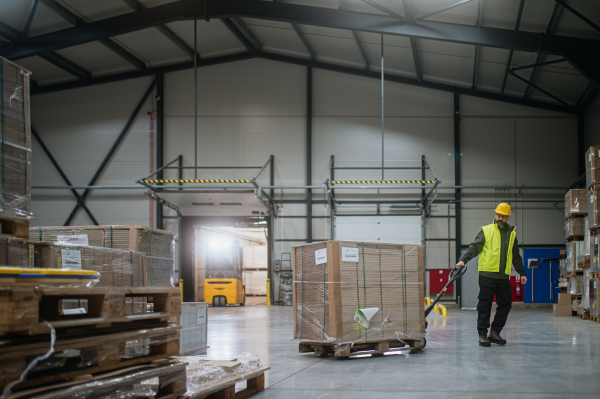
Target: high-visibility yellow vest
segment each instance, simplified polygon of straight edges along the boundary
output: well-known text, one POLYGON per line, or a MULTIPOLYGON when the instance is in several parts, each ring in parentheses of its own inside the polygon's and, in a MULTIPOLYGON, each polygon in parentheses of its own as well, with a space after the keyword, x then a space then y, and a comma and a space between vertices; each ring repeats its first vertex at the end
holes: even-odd
MULTIPOLYGON (((501 240, 501 234, 496 222, 482 227, 485 239, 484 245, 478 260, 478 271, 495 272, 499 272, 500 262, 501 240)), ((513 246, 516 235, 515 228, 512 229, 509 240, 506 259, 506 268, 505 273, 509 276, 511 273, 513 256, 512 255, 513 246)))

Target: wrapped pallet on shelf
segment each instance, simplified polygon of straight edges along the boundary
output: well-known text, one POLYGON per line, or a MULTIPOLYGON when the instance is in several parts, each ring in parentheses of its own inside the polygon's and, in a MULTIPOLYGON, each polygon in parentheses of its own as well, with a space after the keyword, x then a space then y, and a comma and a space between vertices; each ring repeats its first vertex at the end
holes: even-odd
POLYGON ((599 305, 600 305, 599 300, 599 279, 595 278, 589 278, 589 309, 590 317, 596 320, 593 321, 598 321, 598 317, 600 316, 599 305))
POLYGON ((134 251, 143 253, 147 257, 146 278, 147 286, 165 287, 174 286, 174 267, 176 252, 177 234, 171 232, 143 226, 91 226, 81 227, 61 226, 59 227, 32 227, 29 232, 31 240, 42 242, 71 243, 124 250, 134 251))
POLYGON ((567 270, 566 265, 566 250, 560 250, 559 259, 559 275, 562 276, 566 275, 567 270))
POLYGON ((600 146, 591 146, 586 153, 585 159, 586 161, 586 187, 589 188, 593 187, 595 185, 600 184, 600 146))
POLYGON ((590 229, 600 227, 600 205, 599 190, 592 189, 587 193, 588 201, 588 225, 590 229))
POLYGON ((424 345, 425 323, 423 301, 424 294, 423 275, 423 247, 415 245, 389 244, 343 241, 328 241, 293 247, 294 338, 300 340, 300 351, 334 352, 337 357, 347 357, 362 343, 377 342, 375 351, 379 352, 400 344, 418 349, 424 345))
POLYGON ((590 289, 589 283, 590 277, 590 273, 589 269, 583 271, 582 279, 582 297, 580 305, 577 307, 577 311, 578 317, 587 319, 590 315, 590 289))
POLYGON ((2 176, 0 187, 0 218, 2 218, 2 233, 7 234, 5 223, 12 220, 27 223, 31 214, 31 146, 30 101, 29 87, 30 83, 30 72, 0 56, 0 172, 2 176))
POLYGON ((566 193, 565 198, 565 219, 578 216, 581 217, 587 215, 587 190, 583 189, 571 189, 566 193))
POLYGON ((585 230, 585 224, 586 218, 573 217, 569 218, 565 222, 565 239, 576 238, 583 238, 585 230))
POLYGON ((584 251, 584 241, 573 241, 566 244, 566 268, 567 272, 575 271, 577 267, 577 258, 579 255, 583 255, 584 251))

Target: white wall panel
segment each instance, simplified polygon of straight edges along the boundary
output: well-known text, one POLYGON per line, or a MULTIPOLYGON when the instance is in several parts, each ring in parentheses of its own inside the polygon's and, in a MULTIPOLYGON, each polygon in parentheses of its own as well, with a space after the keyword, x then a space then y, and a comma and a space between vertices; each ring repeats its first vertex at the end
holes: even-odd
MULTIPOLYGON (((150 78, 141 78, 134 80, 34 96, 31 101, 32 115, 32 124, 73 185, 87 185, 111 147, 150 84, 150 78)), ((151 121, 148 113, 152 108, 150 98, 143 106, 125 138, 98 181, 96 185, 134 185, 136 180, 148 174, 150 165, 150 131, 151 121)), ((142 190, 101 191, 97 190, 88 197, 87 205, 101 224, 149 224, 149 201, 142 190)), ((33 226, 62 225, 75 205, 75 197, 68 191, 34 190, 32 208, 37 217, 31 221, 33 226)), ((65 185, 62 180, 33 137, 33 174, 32 185, 65 185)), ((88 225, 92 222, 81 209, 72 225, 88 225)))
MULTIPOLYGON (((224 166, 262 166, 271 154, 275 155, 275 184, 280 185, 305 185, 306 95, 306 68, 262 60, 249 60, 198 69, 198 143, 199 165, 224 166)), ((515 119, 517 152, 517 185, 569 185, 577 176, 576 119, 556 119, 557 113, 461 96, 462 184, 467 185, 515 184, 515 119)), ((33 124, 74 184, 87 184, 150 82, 149 78, 32 97, 33 124)), ((335 154, 336 166, 379 166, 381 161, 381 87, 379 81, 320 70, 313 70, 313 184, 321 184, 329 175, 329 158, 335 154)), ((387 82, 386 87, 385 153, 387 166, 419 166, 424 153, 443 186, 454 186, 453 94, 387 82)), ((165 75, 165 162, 183 154, 185 165, 193 165, 193 72, 188 70, 165 75)), ((146 113, 153 108, 148 101, 99 184, 129 184, 148 173, 150 161, 150 118, 146 113)), ((338 217, 337 238, 387 242, 421 243, 420 217, 338 217)), ((101 223, 150 224, 149 200, 139 192, 128 191, 118 195, 111 191, 91 193, 88 203, 101 223)), ((529 204, 511 221, 524 219, 523 238, 526 244, 562 243, 562 208, 547 204, 529 204)), ((35 225, 62 224, 75 203, 69 192, 40 192, 34 194, 35 225)), ((490 200, 485 203, 464 203, 463 208, 463 244, 469 244, 481 226, 490 222, 493 211, 494 193, 464 190, 464 200, 490 200)), ((34 141, 34 184, 64 184, 34 141)), ((302 218, 284 218, 275 220, 275 239, 306 239, 306 220, 302 218)), ((430 268, 447 264, 447 242, 429 242, 427 254, 430 268)), ((427 228, 429 238, 447 238, 447 220, 431 218, 427 228)), ((255 171, 203 172, 198 176, 220 178, 249 178, 255 171)), ((329 238, 329 219, 313 219, 313 238, 329 238)), ((592 140, 600 122, 598 106, 587 116, 588 142, 592 140)), ((306 205, 287 203, 280 213, 289 216, 306 216, 306 205)), ((248 198, 242 207, 233 207, 223 214, 248 215, 257 205, 248 198)), ((379 172, 338 172, 336 178, 378 178, 379 172)), ((276 258, 303 242, 275 242, 276 258)), ((419 177, 419 173, 389 172, 388 178, 419 177)), ((191 213, 196 195, 180 196, 191 213)), ((313 205, 313 215, 327 215, 328 211, 321 205, 313 205)), ((445 215, 445 204, 434 208, 435 215, 445 215)), ((90 224, 82 212, 75 221, 79 224, 90 224)), ((453 190, 442 190, 439 197, 453 196, 453 190)), ((168 229, 177 229, 176 222, 167 220, 168 229)), ((538 194, 560 199, 556 192, 538 194)), ((262 176, 261 185, 268 182, 268 171, 262 176)), ((322 191, 314 191, 314 199, 322 198, 322 191)), ((296 198, 304 199, 305 193, 295 191, 296 198)), ((536 193, 526 191, 525 196, 533 197, 536 193)), ((451 262, 455 261, 452 243, 451 262)))

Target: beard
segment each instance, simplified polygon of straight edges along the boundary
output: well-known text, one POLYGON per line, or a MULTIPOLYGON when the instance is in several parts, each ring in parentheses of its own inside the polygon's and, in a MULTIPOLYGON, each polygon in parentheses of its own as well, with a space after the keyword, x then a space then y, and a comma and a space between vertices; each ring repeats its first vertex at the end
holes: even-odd
POLYGON ((501 221, 497 221, 497 226, 500 228, 504 228, 505 226, 505 222, 501 221))

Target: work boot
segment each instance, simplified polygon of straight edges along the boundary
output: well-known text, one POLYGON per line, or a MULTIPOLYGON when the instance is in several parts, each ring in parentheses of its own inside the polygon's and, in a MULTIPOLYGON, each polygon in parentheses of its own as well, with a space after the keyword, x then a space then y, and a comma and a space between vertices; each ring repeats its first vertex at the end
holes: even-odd
POLYGON ((481 334, 483 335, 479 335, 479 345, 482 346, 486 347, 490 347, 491 345, 490 341, 488 339, 485 334, 481 334))
POLYGON ((499 333, 492 329, 490 332, 488 339, 493 343, 500 345, 504 345, 508 342, 507 341, 501 338, 499 334, 499 333))

